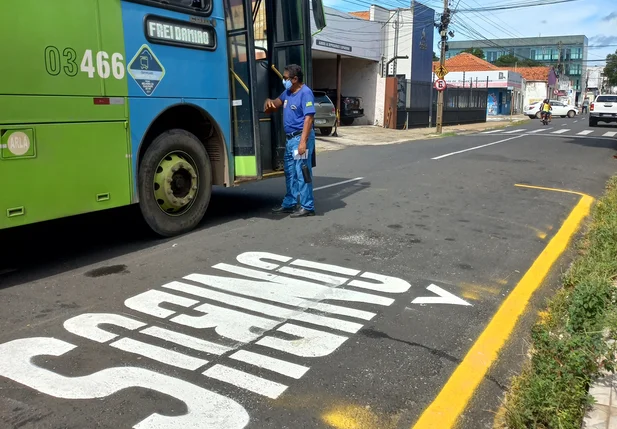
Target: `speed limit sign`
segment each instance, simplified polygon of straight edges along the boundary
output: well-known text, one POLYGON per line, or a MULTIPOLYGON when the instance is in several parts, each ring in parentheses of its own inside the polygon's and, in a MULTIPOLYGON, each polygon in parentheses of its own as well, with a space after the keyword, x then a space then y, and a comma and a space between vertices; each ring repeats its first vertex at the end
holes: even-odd
POLYGON ((443 79, 437 79, 435 82, 434 86, 437 91, 443 91, 446 89, 447 85, 445 80, 443 79))

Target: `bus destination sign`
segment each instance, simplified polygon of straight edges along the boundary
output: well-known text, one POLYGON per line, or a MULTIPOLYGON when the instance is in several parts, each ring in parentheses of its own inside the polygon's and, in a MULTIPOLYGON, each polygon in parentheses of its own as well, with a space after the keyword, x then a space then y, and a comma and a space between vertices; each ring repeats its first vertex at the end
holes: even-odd
POLYGON ((198 49, 213 50, 216 46, 216 38, 213 26, 199 24, 159 17, 151 16, 147 16, 145 20, 145 26, 146 36, 149 42, 153 43, 198 49))

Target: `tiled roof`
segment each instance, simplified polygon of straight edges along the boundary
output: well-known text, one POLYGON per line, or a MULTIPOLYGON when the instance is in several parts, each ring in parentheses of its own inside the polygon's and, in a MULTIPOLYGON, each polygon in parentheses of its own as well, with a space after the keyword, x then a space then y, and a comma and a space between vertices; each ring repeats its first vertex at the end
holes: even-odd
MULTIPOLYGON (((528 81, 541 81, 548 82, 548 80, 551 68, 549 66, 529 67, 500 67, 481 59, 469 53, 461 53, 451 58, 445 60, 445 68, 450 72, 460 72, 487 71, 491 70, 512 71, 521 74, 522 77, 528 81)), ((433 71, 439 66, 439 62, 433 62, 433 71)))
POLYGON ((507 67, 503 69, 513 71, 522 75, 522 77, 528 81, 541 81, 548 82, 549 74, 552 67, 546 66, 540 66, 536 67, 507 67))
MULTIPOLYGON (((453 57, 446 59, 445 64, 446 69, 450 72, 475 71, 500 70, 500 68, 488 62, 469 53, 461 53, 453 57)), ((439 62, 433 62, 433 71, 439 66, 439 62)))
POLYGON ((370 20, 370 12, 368 11, 360 11, 358 12, 350 12, 350 14, 358 18, 360 18, 366 20, 370 20))

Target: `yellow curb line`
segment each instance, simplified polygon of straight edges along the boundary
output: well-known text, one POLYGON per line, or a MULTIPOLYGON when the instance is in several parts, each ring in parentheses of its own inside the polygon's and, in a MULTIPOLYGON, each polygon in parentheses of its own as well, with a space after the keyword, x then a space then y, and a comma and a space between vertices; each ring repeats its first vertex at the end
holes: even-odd
POLYGON ((469 401, 491 366, 496 361, 499 352, 512 333, 519 318, 524 312, 529 301, 549 273, 552 266, 566 249, 570 241, 584 219, 589 213, 594 200, 591 196, 574 191, 516 184, 517 187, 574 194, 582 196, 579 201, 561 227, 503 303, 435 399, 422 414, 412 429, 448 429, 454 427, 459 417, 464 411, 469 401))

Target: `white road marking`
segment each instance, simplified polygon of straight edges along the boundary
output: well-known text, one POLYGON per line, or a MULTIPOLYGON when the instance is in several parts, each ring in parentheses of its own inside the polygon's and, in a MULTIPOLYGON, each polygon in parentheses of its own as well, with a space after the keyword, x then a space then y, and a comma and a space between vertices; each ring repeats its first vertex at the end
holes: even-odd
POLYGON ((199 301, 155 290, 150 290, 126 300, 125 301, 125 306, 133 310, 159 318, 166 318, 176 314, 176 312, 160 307, 160 304, 167 303, 189 308, 199 303, 199 301))
POLYGON ((152 326, 140 331, 140 333, 169 342, 171 342, 191 349, 216 355, 222 355, 232 350, 232 348, 198 338, 173 331, 155 326, 152 326))
POLYGON ((168 416, 153 413, 134 425, 127 421, 126 425, 138 429, 244 429, 248 424, 250 419, 245 409, 232 399, 179 379, 142 368, 124 366, 108 368, 89 375, 78 377, 66 377, 33 364, 37 356, 44 356, 46 360, 51 356, 59 357, 75 349, 74 345, 58 339, 36 337, 16 340, 0 345, 0 375, 42 393, 56 398, 77 400, 102 399, 125 389, 139 387, 162 393, 183 402, 186 406, 186 414, 168 416))
POLYGON ((413 300, 411 304, 445 304, 466 306, 470 306, 472 305, 462 299, 451 293, 433 284, 427 287, 427 289, 439 296, 437 297, 419 297, 413 300))
MULTIPOLYGON (((259 377, 251 374, 228 367, 223 365, 217 364, 203 372, 203 375, 264 396, 274 399, 278 398, 288 387, 288 386, 259 377)), ((226 423, 222 419, 220 423, 226 423)))
POLYGON ((280 264, 275 264, 268 262, 263 261, 263 259, 268 259, 286 263, 293 259, 289 257, 278 255, 266 252, 246 252, 237 256, 236 260, 241 263, 252 267, 257 268, 268 270, 273 270, 280 267, 280 264))
MULTIPOLYGON (((332 328, 351 333, 356 333, 362 328, 361 324, 306 312, 301 309, 288 309, 233 295, 228 294, 213 290, 180 282, 171 282, 163 287, 202 297, 229 305, 245 309, 272 317, 276 317, 281 321, 290 319, 332 328)), ((200 310, 199 306, 194 310, 200 310)))
POLYGON ((340 182, 319 187, 313 189, 314 192, 317 191, 337 186, 343 185, 349 183, 355 182, 365 179, 362 177, 351 179, 340 182))
POLYGON ((528 130, 524 129, 515 129, 513 130, 512 130, 504 132, 504 134, 510 134, 521 133, 528 130))
POLYGON ((292 260, 291 265, 296 266, 307 268, 312 268, 324 271, 328 271, 333 272, 339 274, 350 276, 354 276, 358 275, 362 271, 333 265, 304 260, 300 259, 297 259, 293 261, 292 260))
POLYGON ((161 347, 145 343, 128 338, 123 338, 110 344, 110 346, 124 351, 130 353, 136 354, 176 367, 189 370, 196 370, 206 365, 208 361, 190 356, 171 350, 161 347))
MULTIPOLYGON (((273 285, 274 284, 285 285, 285 292, 295 291, 296 296, 310 299, 331 300, 336 300, 358 302, 388 306, 395 301, 391 298, 387 298, 382 296, 344 289, 334 288, 320 285, 315 283, 249 269, 242 267, 221 263, 213 267, 236 275, 240 275, 266 281, 263 284, 264 287, 275 287, 277 293, 282 293, 281 288, 273 285)), ((199 275, 191 275, 191 280, 221 289, 232 291, 240 284, 247 281, 241 279, 227 278, 223 277, 199 275)))
POLYGON ((499 128, 498 130, 494 130, 482 132, 482 134, 488 134, 497 133, 501 131, 499 128))
MULTIPOLYGON (((403 279, 263 252, 248 252, 237 256, 238 266, 222 263, 212 266, 230 277, 198 274, 186 275, 185 280, 201 284, 197 285, 176 281, 162 285, 167 291, 151 289, 125 300, 126 307, 161 323, 164 327, 153 325, 122 315, 110 313, 84 314, 69 319, 64 324, 67 331, 99 343, 107 343, 110 347, 160 362, 171 367, 200 372, 205 376, 274 399, 284 393, 289 386, 250 373, 258 368, 293 379, 301 379, 310 369, 304 358, 318 358, 332 355, 355 333, 363 327, 362 323, 332 317, 327 314, 346 316, 364 321, 373 319, 377 313, 320 302, 342 300, 348 305, 355 303, 387 307, 396 301, 386 294, 405 294, 412 285, 403 279), (167 329, 174 323, 198 329, 208 329, 207 336, 216 334, 236 341, 232 347, 167 329), (248 342, 291 355, 289 360, 242 349, 248 342), (213 362, 191 354, 191 350, 211 354, 213 362), (228 366, 233 361, 244 363, 242 371, 228 366), (318 330, 297 325, 293 321, 317 325, 318 330), (132 331, 128 336, 119 337, 117 328, 132 331), (175 345, 187 348, 182 353, 175 350, 175 345), (193 299, 170 292, 192 295, 193 299), (211 300, 226 307, 211 305, 211 300), (360 288, 375 293, 369 293, 353 289, 360 288), (149 344, 155 338, 160 345, 149 344), (302 357, 303 362, 292 362, 302 357), (340 335, 331 330, 342 331, 340 335)), ((135 387, 155 390, 184 402, 187 410, 183 415, 170 417, 154 414, 135 424, 128 422, 134 429, 168 429, 179 427, 186 429, 243 429, 250 421, 245 409, 233 400, 180 380, 139 368, 126 367, 110 368, 88 376, 69 378, 32 364, 31 359, 38 356, 60 356, 74 349, 72 344, 50 338, 35 338, 0 344, 0 377, 6 377, 45 394, 66 399, 88 399, 103 398, 125 389, 135 387)), ((434 290, 440 296, 425 298, 426 302, 458 304, 455 296, 434 290)), ((126 362, 124 353, 119 360, 120 365, 126 362)), ((181 378, 184 374, 170 368, 181 378)))
POLYGON ((577 135, 581 135, 583 136, 588 135, 594 132, 594 130, 587 130, 577 133, 577 135))
POLYGON ((433 158, 431 159, 434 160, 438 160, 455 155, 487 147, 494 145, 499 144, 516 139, 523 137, 524 136, 515 136, 506 139, 491 143, 474 147, 467 149, 450 153, 433 158))
POLYGON ((364 272, 360 277, 378 282, 379 283, 368 282, 357 280, 353 280, 348 284, 351 286, 375 291, 385 293, 398 293, 398 294, 407 292, 411 287, 410 283, 402 279, 382 275, 368 272, 364 272))
POLYGON ((617 132, 607 132, 602 136, 605 137, 614 137, 616 134, 617 136, 617 132))
POLYGON ((262 336, 263 332, 271 330, 283 321, 274 319, 257 316, 209 304, 203 304, 193 309, 204 314, 199 316, 193 316, 182 314, 171 319, 172 322, 198 329, 207 329, 214 328, 216 333, 221 336, 227 338, 244 343, 248 343, 254 341, 262 336))
MULTIPOLYGON (((572 123, 577 123, 579 121, 577 120, 572 123)), ((583 117, 583 119, 584 119, 584 118, 583 117)))
POLYGON ((569 129, 560 129, 562 130, 554 131, 553 130, 552 134, 562 134, 567 132, 571 130, 569 129))
POLYGON ((209 277, 197 274, 184 277, 189 280, 219 289, 256 298, 301 308, 312 308, 319 311, 348 316, 366 320, 371 320, 376 314, 371 312, 330 304, 320 303, 312 300, 323 299, 328 299, 328 295, 323 295, 329 290, 325 289, 319 289, 311 293, 292 284, 287 287, 281 288, 268 282, 262 282, 236 279, 232 282, 224 281, 219 281, 220 277, 215 277, 216 281, 209 277))
POLYGON ((552 127, 548 128, 540 128, 536 130, 530 132, 530 134, 538 133, 546 131, 553 129, 552 127))
POLYGON ((266 336, 260 339, 256 344, 267 347, 301 357, 323 357, 331 354, 343 344, 349 337, 332 334, 287 323, 277 329, 276 332, 282 332, 300 338, 293 340, 288 340, 276 337, 266 336))
POLYGON ((277 269, 277 273, 278 272, 292 276, 305 278, 317 282, 324 283, 329 286, 333 287, 337 287, 342 285, 346 283, 349 279, 347 277, 343 277, 317 273, 313 271, 290 267, 284 267, 277 269))
POLYGON ((229 356, 230 358, 281 374, 296 379, 300 379, 310 368, 305 366, 296 364, 245 350, 240 350, 229 356))
POLYGON ((102 324, 117 326, 130 330, 135 330, 146 326, 146 324, 127 317, 111 313, 88 313, 79 315, 65 321, 63 326, 69 332, 96 342, 103 343, 110 341, 118 337, 118 335, 108 332, 98 327, 102 324))

